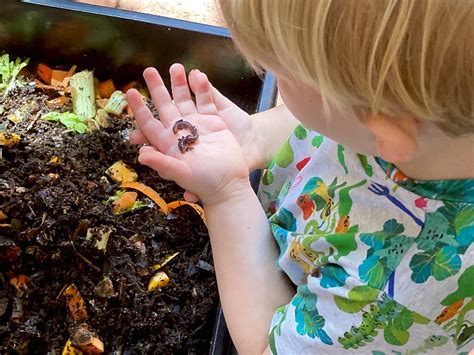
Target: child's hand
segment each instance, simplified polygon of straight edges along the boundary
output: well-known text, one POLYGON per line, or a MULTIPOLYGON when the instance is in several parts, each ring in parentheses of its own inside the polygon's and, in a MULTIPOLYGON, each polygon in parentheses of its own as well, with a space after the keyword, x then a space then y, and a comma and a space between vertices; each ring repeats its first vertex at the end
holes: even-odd
MULTIPOLYGON (((196 69, 189 73, 189 87, 187 81, 184 67, 180 64, 173 64, 170 69, 172 93, 173 98, 176 105, 184 117, 197 111, 204 114, 210 114, 219 116, 223 120, 227 127, 233 134, 239 143, 243 152, 250 172, 259 167, 263 159, 263 152, 258 140, 256 127, 249 114, 244 111, 213 87, 205 74, 196 69), (188 88, 190 87, 196 98, 196 105, 194 105, 188 88)), ((148 142, 140 130, 135 130, 131 136, 131 141, 136 144, 143 144, 148 142)))
POLYGON ((160 114, 160 120, 155 119, 138 92, 133 89, 128 91, 127 98, 143 136, 151 146, 145 146, 140 149, 139 161, 155 170, 165 179, 173 180, 182 187, 197 195, 205 205, 223 202, 235 192, 248 186, 248 168, 239 144, 224 122, 217 114, 217 109, 213 101, 205 99, 206 93, 196 93, 197 106, 192 102, 187 83, 174 82, 173 92, 175 101, 174 104, 158 72, 153 68, 149 68, 144 71, 144 76, 155 106, 160 114), (175 122, 181 119, 187 121, 196 127, 199 137, 192 150, 182 153, 178 147, 178 138, 190 134, 188 131, 179 131, 175 134, 172 129, 175 122))

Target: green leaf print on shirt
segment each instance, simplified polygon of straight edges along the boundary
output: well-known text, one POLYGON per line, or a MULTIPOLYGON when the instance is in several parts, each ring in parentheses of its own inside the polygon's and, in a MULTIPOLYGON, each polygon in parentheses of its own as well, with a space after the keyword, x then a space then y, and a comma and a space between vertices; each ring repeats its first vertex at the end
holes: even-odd
POLYGON ((348 174, 348 169, 345 160, 344 152, 345 148, 340 144, 338 144, 337 153, 337 157, 340 164, 343 168, 345 172, 345 174, 348 174))
POLYGON ((289 140, 287 140, 280 149, 274 158, 274 163, 279 166, 283 168, 285 168, 289 166, 294 160, 294 152, 292 147, 290 144, 289 140))
POLYGON ((462 248, 467 248, 474 240, 474 205, 464 205, 455 217, 454 220, 453 225, 456 235, 456 240, 462 248))
POLYGON ((284 208, 280 208, 277 213, 273 215, 270 219, 271 229, 274 236, 279 246, 281 252, 280 257, 284 254, 287 248, 287 236, 288 232, 292 232, 296 231, 296 220, 292 213, 284 208))
POLYGON ((474 297, 474 265, 467 268, 461 275, 457 281, 458 285, 457 290, 449 295, 441 301, 441 305, 448 306, 460 300, 464 299, 468 297, 474 297))
POLYGON ((274 179, 274 177, 272 171, 273 168, 275 163, 272 161, 266 170, 262 178, 262 183, 265 185, 269 185, 273 183, 274 179))
POLYGON ((277 321, 279 322, 273 326, 269 335, 269 345, 270 349, 273 354, 277 354, 276 346, 275 335, 281 336, 281 326, 286 319, 288 306, 284 305, 277 308, 276 309, 274 313, 274 317, 278 316, 281 318, 277 321))
POLYGON ((458 244, 455 240, 455 236, 448 231, 449 227, 449 223, 447 218, 441 213, 437 211, 433 213, 427 213, 425 221, 425 225, 419 236, 416 239, 418 249, 426 251, 434 249, 438 243, 454 246, 458 246, 458 244))
POLYGON ((361 154, 357 154, 360 162, 367 176, 372 177, 373 175, 373 169, 371 165, 368 162, 367 156, 361 154))
POLYGON ((294 133, 295 137, 301 140, 305 139, 307 136, 307 131, 302 125, 298 125, 294 130, 294 133))
POLYGON ((367 257, 359 267, 359 273, 361 280, 367 282, 369 286, 380 289, 383 289, 391 274, 407 251, 414 242, 414 238, 410 238, 400 234, 404 232, 404 226, 392 219, 385 222, 382 231, 371 233, 365 233, 360 235, 360 240, 367 245, 371 247, 367 252, 367 257))
POLYGON ((471 211, 472 207, 463 205, 449 203, 445 203, 445 205, 436 211, 431 213, 427 213, 424 227, 420 234, 416 239, 417 246, 420 251, 414 255, 410 261, 409 265, 412 272, 411 279, 417 283, 425 283, 432 275, 436 281, 441 281, 456 274, 461 269, 461 259, 459 255, 465 253, 473 238, 472 234, 474 221, 470 219, 473 212, 471 211))
POLYGON ((317 298, 316 294, 310 292, 306 285, 302 285, 298 287, 297 293, 291 302, 295 307, 295 320, 297 324, 297 332, 301 335, 305 336, 306 335, 312 338, 318 338, 325 344, 331 345, 334 343, 324 329, 325 319, 319 313, 317 307, 317 298))
POLYGON ((424 324, 429 320, 399 304, 385 294, 382 294, 382 299, 370 304, 369 310, 362 313, 362 323, 358 326, 351 326, 350 330, 345 332, 343 337, 338 338, 339 343, 343 345, 344 349, 363 347, 367 342, 371 342, 378 333, 377 329, 382 329, 384 333, 384 339, 388 344, 398 346, 406 344, 408 342, 410 335, 408 331, 416 320, 422 320, 422 322, 416 322, 424 324))
POLYGON ((334 258, 335 260, 339 260, 341 257, 349 255, 353 251, 357 250, 357 244, 355 238, 355 233, 339 233, 337 234, 331 234, 326 236, 326 241, 337 249, 337 253, 335 253, 334 258))
POLYGON ((433 335, 426 339, 425 338, 423 345, 411 350, 407 351, 404 355, 416 355, 424 353, 429 353, 433 354, 434 353, 429 351, 436 349, 434 348, 440 347, 448 343, 449 339, 447 336, 439 335, 433 335))
POLYGON ((324 140, 324 136, 322 135, 316 135, 312 140, 311 142, 312 146, 319 148, 323 142, 324 140))
POLYGON ((357 183, 356 184, 344 187, 339 190, 339 197, 338 212, 341 219, 345 216, 349 215, 349 213, 352 208, 353 201, 352 200, 350 196, 350 191, 356 188, 363 186, 367 183, 367 180, 362 180, 357 183))
POLYGON ((397 346, 403 345, 407 342, 409 338, 409 334, 406 330, 402 330, 394 327, 387 327, 384 332, 384 339, 385 339, 387 343, 394 345, 399 345, 397 346))
POLYGON ((369 286, 357 286, 348 292, 348 298, 342 297, 338 295, 334 296, 334 300, 337 307, 341 310, 347 313, 356 313, 360 311, 367 305, 374 302, 377 298, 380 292, 380 291, 369 286))
POLYGON ((322 277, 320 281, 320 286, 324 288, 339 287, 344 286, 345 282, 349 275, 342 266, 335 264, 328 264, 330 265, 320 266, 320 270, 322 277))

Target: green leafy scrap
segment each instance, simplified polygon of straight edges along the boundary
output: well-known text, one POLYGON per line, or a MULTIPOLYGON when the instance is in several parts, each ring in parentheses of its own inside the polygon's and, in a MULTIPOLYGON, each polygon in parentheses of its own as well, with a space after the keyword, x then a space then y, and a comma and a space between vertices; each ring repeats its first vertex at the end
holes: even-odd
POLYGON ((5 98, 10 90, 12 90, 15 86, 19 84, 17 77, 19 73, 22 69, 28 65, 29 59, 22 60, 18 58, 14 61, 10 61, 9 54, 3 54, 0 58, 0 75, 1 79, 0 84, 0 93, 3 93, 3 98, 5 98))
POLYGON ((89 130, 86 124, 84 119, 78 115, 74 113, 68 112, 61 112, 63 113, 53 111, 46 114, 42 115, 42 119, 52 122, 60 122, 66 127, 68 131, 73 131, 78 133, 83 134, 89 130))

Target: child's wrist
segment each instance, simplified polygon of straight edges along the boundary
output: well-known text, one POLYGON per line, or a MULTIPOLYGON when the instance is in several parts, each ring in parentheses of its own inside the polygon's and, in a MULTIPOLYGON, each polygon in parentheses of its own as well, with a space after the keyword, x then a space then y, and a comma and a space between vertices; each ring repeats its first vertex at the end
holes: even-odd
POLYGON ((222 190, 213 195, 200 198, 204 208, 213 208, 220 205, 225 205, 232 204, 239 201, 246 199, 250 194, 254 194, 253 190, 248 179, 242 179, 229 182, 222 190))
POLYGON ((250 139, 252 143, 252 153, 249 155, 253 158, 251 162, 249 162, 249 171, 251 171, 265 167, 265 163, 267 159, 266 152, 267 152, 266 141, 266 133, 262 124, 260 120, 259 114, 251 115, 251 135, 250 139))

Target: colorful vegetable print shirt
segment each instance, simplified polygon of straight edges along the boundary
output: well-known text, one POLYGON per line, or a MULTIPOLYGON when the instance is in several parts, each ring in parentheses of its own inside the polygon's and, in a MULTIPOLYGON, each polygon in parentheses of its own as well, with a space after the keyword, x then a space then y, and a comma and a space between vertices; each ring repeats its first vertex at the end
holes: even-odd
POLYGON ((268 214, 272 231, 281 251, 276 264, 298 288, 291 302, 276 309, 269 332, 270 350, 276 354, 416 354, 420 353, 439 354, 468 353, 474 346, 474 274, 472 241, 474 237, 474 180, 426 181, 411 181, 392 165, 377 158, 371 158, 353 153, 334 142, 299 125, 276 156, 263 178, 259 193, 262 203, 268 214))

